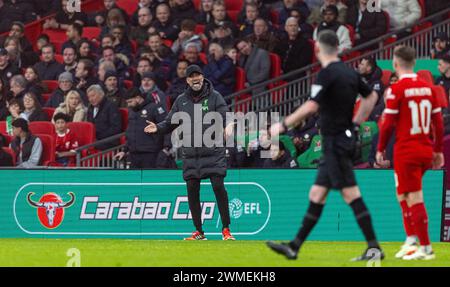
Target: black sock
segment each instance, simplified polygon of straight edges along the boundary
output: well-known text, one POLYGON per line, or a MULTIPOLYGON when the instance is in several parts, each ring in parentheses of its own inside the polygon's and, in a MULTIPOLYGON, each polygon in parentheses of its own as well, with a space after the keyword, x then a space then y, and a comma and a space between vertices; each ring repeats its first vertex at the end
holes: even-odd
POLYGON ((357 220, 358 224, 362 231, 368 244, 368 248, 379 248, 378 242, 376 238, 370 214, 362 198, 360 197, 351 202, 350 206, 353 210, 355 216, 357 220))
POLYGON ((303 243, 314 227, 318 221, 321 215, 324 205, 315 203, 310 201, 310 204, 308 208, 307 212, 304 217, 302 225, 295 239, 289 243, 290 247, 296 251, 298 251, 303 243))

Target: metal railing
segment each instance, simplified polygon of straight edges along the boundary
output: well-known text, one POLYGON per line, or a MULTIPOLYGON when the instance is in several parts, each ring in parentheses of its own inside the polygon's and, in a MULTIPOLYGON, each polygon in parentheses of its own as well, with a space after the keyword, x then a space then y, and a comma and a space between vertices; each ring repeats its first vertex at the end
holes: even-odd
MULTIPOLYGON (((230 102, 229 108, 233 111, 269 111, 278 112, 282 117, 291 113, 295 108, 306 100, 310 92, 310 87, 317 76, 317 72, 320 68, 320 63, 315 63, 303 68, 245 89, 226 97, 230 102), (264 88, 265 90, 257 94, 252 94, 252 91, 259 88, 264 88), (287 79, 295 79, 288 82, 287 79)), ((381 37, 368 42, 345 52, 340 56, 351 58, 346 63, 351 66, 356 67, 358 63, 363 57, 370 56, 378 60, 392 58, 394 48, 398 45, 408 45, 416 48, 417 58, 428 58, 431 52, 433 39, 440 32, 450 33, 450 19, 447 19, 433 26, 424 29, 407 37, 396 39, 395 35, 413 27, 422 25, 431 19, 441 15, 446 15, 450 12, 450 8, 426 18, 403 30, 389 33, 381 37), (360 52, 374 45, 378 45, 378 49, 361 53, 360 52)))
POLYGON ((76 167, 97 167, 118 169, 119 168, 124 168, 124 163, 120 161, 115 160, 114 157, 117 153, 121 151, 125 144, 121 144, 108 149, 102 150, 95 149, 96 147, 113 142, 120 140, 125 134, 124 132, 119 134, 115 135, 78 148, 74 151, 76 151, 76 167))

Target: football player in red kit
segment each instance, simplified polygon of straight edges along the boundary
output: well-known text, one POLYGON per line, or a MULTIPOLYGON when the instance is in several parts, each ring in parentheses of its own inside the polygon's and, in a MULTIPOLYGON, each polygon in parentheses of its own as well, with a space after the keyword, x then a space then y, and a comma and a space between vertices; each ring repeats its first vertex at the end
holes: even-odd
POLYGON ((415 61, 415 49, 405 46, 395 48, 393 61, 395 70, 400 79, 387 90, 386 104, 380 129, 380 135, 376 158, 377 162, 382 162, 386 146, 395 127, 396 138, 394 148, 394 166, 397 195, 402 211, 405 230, 408 238, 396 256, 405 260, 429 260, 435 258, 431 245, 428 233, 428 218, 423 199, 422 178, 426 170, 432 167, 437 169, 443 167, 444 159, 442 151, 443 145, 443 121, 440 107, 430 84, 421 80, 413 72, 415 61), (420 247, 416 244, 419 239, 420 247))

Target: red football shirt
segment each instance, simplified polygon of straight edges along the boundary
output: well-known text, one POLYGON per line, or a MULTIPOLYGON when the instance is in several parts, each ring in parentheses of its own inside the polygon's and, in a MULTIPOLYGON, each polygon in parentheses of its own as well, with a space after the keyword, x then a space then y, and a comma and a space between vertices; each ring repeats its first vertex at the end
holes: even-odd
MULTIPOLYGON (((402 154, 429 153, 433 152, 433 143, 431 135, 432 130, 431 127, 436 117, 441 117, 441 109, 431 85, 418 78, 416 74, 408 74, 402 76, 398 82, 394 84, 387 90, 386 99, 386 107, 384 111, 383 121, 381 125, 380 138, 378 148, 379 151, 384 151, 392 130, 395 125, 396 140, 394 152, 397 156, 402 154)), ((443 131, 436 127, 436 138, 435 151, 440 153, 442 143, 437 141, 442 141, 441 135, 443 131)))
POLYGON ((56 139, 56 151, 59 152, 65 152, 73 150, 77 148, 78 148, 78 143, 73 132, 71 132, 69 128, 65 134, 57 134, 56 139))

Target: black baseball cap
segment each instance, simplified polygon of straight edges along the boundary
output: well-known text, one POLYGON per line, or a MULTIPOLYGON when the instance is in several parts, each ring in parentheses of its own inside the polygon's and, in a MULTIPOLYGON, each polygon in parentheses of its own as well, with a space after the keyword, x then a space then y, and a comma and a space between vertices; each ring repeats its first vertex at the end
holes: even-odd
POLYGON ((12 126, 17 128, 21 128, 24 132, 28 132, 29 130, 28 126, 28 122, 24 119, 22 118, 18 118, 12 122, 12 126))
POLYGON ((189 77, 194 73, 198 73, 202 75, 203 75, 203 72, 201 68, 197 65, 191 65, 187 68, 186 72, 186 76, 189 77))
POLYGON ((438 39, 442 41, 448 41, 449 39, 448 35, 446 35, 448 34, 444 32, 440 32, 439 35, 438 33, 434 39, 434 41, 438 40, 438 39))

